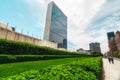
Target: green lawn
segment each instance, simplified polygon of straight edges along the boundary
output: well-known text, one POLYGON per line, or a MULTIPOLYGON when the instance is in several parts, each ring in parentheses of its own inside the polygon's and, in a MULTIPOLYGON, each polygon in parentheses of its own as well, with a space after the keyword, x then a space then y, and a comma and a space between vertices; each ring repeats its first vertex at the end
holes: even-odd
POLYGON ((23 72, 27 71, 32 69, 37 70, 52 66, 56 65, 69 63, 74 61, 77 59, 75 58, 65 58, 63 59, 46 60, 37 61, 25 62, 13 63, 9 64, 0 64, 0 77, 5 77, 15 75, 20 73, 23 72))
MULTIPOLYGON (((18 74, 11 76, 9 76, 5 78, 0 78, 0 80, 99 80, 101 76, 99 75, 101 75, 102 63, 102 58, 100 57, 80 57, 82 58, 73 59, 70 64, 69 62, 68 62, 64 64, 59 65, 55 65, 51 67, 40 70, 31 70, 18 74)), ((69 60, 67 59, 63 59, 60 61, 65 62, 62 60, 69 60)))

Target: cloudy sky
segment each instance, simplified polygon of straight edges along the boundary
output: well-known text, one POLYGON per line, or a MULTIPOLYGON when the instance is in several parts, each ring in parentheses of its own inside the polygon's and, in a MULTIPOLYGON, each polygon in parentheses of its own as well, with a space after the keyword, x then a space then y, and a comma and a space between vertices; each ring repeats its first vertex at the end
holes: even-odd
POLYGON ((115 31, 120 30, 120 4, 119 6, 120 0, 0 0, 0 21, 4 23, 9 23, 10 26, 16 26, 16 30, 17 32, 21 32, 23 29, 23 33, 32 36, 33 34, 33 36, 38 38, 43 39, 44 30, 46 13, 48 3, 51 1, 54 1, 65 14, 68 18, 68 47, 70 50, 74 50, 80 48, 89 49, 89 43, 94 42, 100 42, 101 44, 102 53, 108 51, 108 46, 107 37, 106 33, 112 31, 117 32, 115 31))

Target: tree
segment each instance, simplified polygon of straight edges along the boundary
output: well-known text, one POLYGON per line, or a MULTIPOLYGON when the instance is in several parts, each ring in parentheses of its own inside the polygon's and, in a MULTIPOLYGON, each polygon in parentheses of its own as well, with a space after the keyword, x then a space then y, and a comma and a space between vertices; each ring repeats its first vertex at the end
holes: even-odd
POLYGON ((120 53, 119 55, 120 51, 118 50, 117 49, 114 53, 115 58, 116 57, 120 57, 120 53))
POLYGON ((95 57, 104 55, 100 52, 91 52, 91 55, 95 57))

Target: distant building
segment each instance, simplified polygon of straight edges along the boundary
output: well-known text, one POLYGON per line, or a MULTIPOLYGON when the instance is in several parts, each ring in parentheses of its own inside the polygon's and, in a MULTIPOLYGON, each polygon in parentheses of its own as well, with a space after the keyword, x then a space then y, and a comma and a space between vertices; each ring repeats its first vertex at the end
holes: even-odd
POLYGON ((82 48, 80 48, 76 50, 77 52, 82 53, 90 54, 90 50, 85 50, 82 48))
POLYGON ((117 49, 117 47, 116 43, 115 38, 110 38, 109 42, 108 40, 109 46, 109 50, 112 55, 117 49))
POLYGON ((120 51, 120 31, 117 31, 115 37, 115 38, 117 49, 118 50, 120 51))
POLYGON ((45 29, 44 32, 44 40, 55 42, 59 45, 56 47, 60 48, 64 48, 67 49, 67 17, 66 16, 59 8, 54 2, 52 2, 48 4, 47 14, 46 19, 45 29))
POLYGON ((101 52, 100 43, 96 43, 98 42, 94 43, 90 43, 89 45, 91 53, 92 52, 101 52))
POLYGON ((114 32, 109 32, 107 33, 108 41, 108 45, 110 54, 112 54, 113 55, 116 50, 118 50, 120 44, 119 43, 120 39, 119 41, 120 36, 119 35, 119 31, 117 31, 115 35, 114 32))
POLYGON ((108 32, 107 35, 109 41, 110 39, 115 37, 115 36, 114 32, 108 32))

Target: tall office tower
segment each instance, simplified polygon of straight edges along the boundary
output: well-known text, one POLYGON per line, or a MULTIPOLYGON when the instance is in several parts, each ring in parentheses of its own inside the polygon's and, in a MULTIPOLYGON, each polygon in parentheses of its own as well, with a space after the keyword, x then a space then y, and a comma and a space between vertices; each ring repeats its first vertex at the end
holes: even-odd
POLYGON ((110 39, 115 37, 115 36, 114 32, 108 32, 107 35, 109 41, 110 39))
POLYGON ((45 28, 44 33, 44 40, 55 42, 58 44, 58 48, 63 48, 67 49, 67 19, 66 15, 62 12, 56 4, 52 1, 52 2, 48 4, 48 6, 46 20, 45 28))
POLYGON ((90 48, 90 51, 93 52, 101 52, 100 43, 91 43, 89 44, 90 48))

